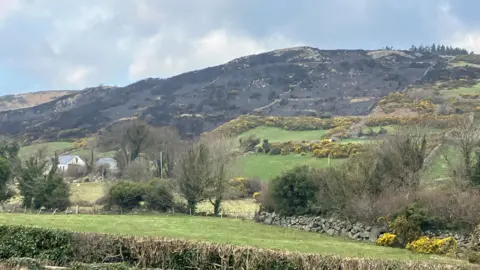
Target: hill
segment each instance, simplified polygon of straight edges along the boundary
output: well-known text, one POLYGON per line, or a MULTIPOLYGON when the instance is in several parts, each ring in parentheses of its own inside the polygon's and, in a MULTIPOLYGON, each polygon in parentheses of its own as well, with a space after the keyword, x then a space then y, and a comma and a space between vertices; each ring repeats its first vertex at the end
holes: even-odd
POLYGON ((67 95, 74 91, 62 90, 57 91, 45 91, 21 94, 0 96, 0 111, 4 111, 20 109, 27 108, 39 105, 56 99, 57 98, 67 95))
POLYGON ((152 125, 175 125, 183 135, 196 135, 214 128, 240 115, 247 114, 274 116, 288 116, 305 115, 322 117, 352 115, 367 115, 374 109, 377 102, 392 92, 403 92, 415 86, 438 85, 442 82, 462 79, 475 80, 480 78, 480 68, 468 64, 468 58, 457 61, 455 65, 449 63, 452 57, 435 54, 404 51, 324 50, 308 47, 297 47, 268 52, 239 58, 222 65, 185 73, 166 79, 148 78, 124 87, 95 87, 63 96, 55 100, 34 107, 4 112, 0 112, 0 133, 12 135, 26 135, 29 140, 54 140, 86 136, 119 119, 136 116, 147 119, 152 125))

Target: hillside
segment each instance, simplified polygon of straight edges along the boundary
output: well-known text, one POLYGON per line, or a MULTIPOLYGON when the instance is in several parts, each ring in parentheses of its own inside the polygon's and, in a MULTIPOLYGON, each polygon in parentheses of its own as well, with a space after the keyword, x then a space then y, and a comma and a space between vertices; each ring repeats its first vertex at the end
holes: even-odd
POLYGON ((67 95, 74 91, 59 90, 61 91, 45 91, 21 94, 0 96, 0 111, 14 110, 19 109, 27 108, 39 105, 56 99, 57 98, 67 95))
POLYGON ((96 131, 113 121, 127 117, 138 116, 146 119, 153 125, 174 125, 184 134, 198 134, 212 129, 242 114, 250 114, 280 116, 291 116, 302 115, 319 116, 368 115, 378 101, 392 92, 402 92, 413 86, 436 85, 440 82, 461 79, 475 80, 480 78, 480 68, 463 64, 465 59, 455 65, 448 64, 451 57, 403 51, 327 50, 321 50, 309 47, 297 47, 238 58, 222 65, 185 73, 166 79, 145 79, 124 87, 101 87, 89 88, 34 107, 4 112, 0 112, 0 133, 12 135, 26 135, 29 140, 41 139, 52 140, 84 136, 96 131))

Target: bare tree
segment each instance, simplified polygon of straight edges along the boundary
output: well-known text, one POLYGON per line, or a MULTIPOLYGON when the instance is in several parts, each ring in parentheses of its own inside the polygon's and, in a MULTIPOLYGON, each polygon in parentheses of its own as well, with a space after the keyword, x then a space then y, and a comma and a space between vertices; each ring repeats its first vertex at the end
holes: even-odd
POLYGON ((480 143, 480 127, 474 123, 473 115, 462 117, 457 120, 454 127, 446 136, 447 141, 454 147, 454 150, 458 150, 460 157, 459 162, 454 162, 447 151, 443 155, 445 160, 450 169, 451 177, 456 180, 460 180, 462 182, 470 182, 477 172, 476 166, 474 166, 475 160, 479 158, 476 154, 478 152, 480 143))
POLYGON ((137 119, 133 119, 114 124, 108 127, 99 137, 99 146, 105 150, 111 151, 113 150, 117 151, 115 157, 118 163, 119 170, 122 170, 133 161, 148 149, 152 144, 152 139, 151 128, 145 121, 137 119))
POLYGON ((208 200, 213 206, 215 215, 219 215, 221 208, 221 204, 226 195, 230 190, 229 181, 235 173, 235 164, 236 158, 235 151, 235 143, 230 139, 225 138, 218 135, 209 134, 203 136, 199 141, 191 144, 181 158, 178 176, 178 182, 180 191, 187 200, 188 207, 194 211, 197 203, 203 200, 208 200))
POLYGON ((195 213, 197 205, 199 202, 205 199, 212 174, 211 165, 209 158, 210 153, 208 148, 205 144, 198 142, 194 142, 187 146, 187 149, 181 159, 178 174, 178 185, 180 193, 182 194, 187 201, 187 206, 191 212, 195 213))
POLYGON ((235 151, 235 144, 233 140, 219 135, 208 134, 203 137, 202 140, 209 149, 209 158, 211 165, 211 179, 206 194, 210 203, 213 205, 214 211, 214 215, 217 216, 220 214, 221 204, 225 196, 229 192, 230 186, 229 181, 235 176, 236 170, 236 166, 237 157, 235 151))
POLYGON ((162 178, 165 177, 170 179, 173 175, 175 165, 177 162, 182 150, 182 143, 180 139, 180 135, 176 129, 172 127, 160 127, 158 128, 152 128, 152 145, 149 149, 147 154, 150 160, 154 161, 155 167, 155 175, 162 178))

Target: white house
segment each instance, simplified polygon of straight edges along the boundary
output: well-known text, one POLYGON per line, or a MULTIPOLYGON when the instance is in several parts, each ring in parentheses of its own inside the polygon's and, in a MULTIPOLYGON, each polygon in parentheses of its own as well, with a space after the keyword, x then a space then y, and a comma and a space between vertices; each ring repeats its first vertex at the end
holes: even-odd
POLYGON ((85 161, 82 160, 79 156, 65 155, 63 156, 59 156, 58 159, 59 159, 58 170, 60 172, 67 172, 69 167, 85 167, 86 165, 85 161))

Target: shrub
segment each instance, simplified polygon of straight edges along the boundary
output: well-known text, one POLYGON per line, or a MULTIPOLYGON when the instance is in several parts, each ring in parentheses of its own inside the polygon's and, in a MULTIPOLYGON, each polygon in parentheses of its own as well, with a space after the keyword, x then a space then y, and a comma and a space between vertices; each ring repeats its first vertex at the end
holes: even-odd
MULTIPOLYGON (((456 269, 476 269, 477 267, 466 265, 449 265, 443 262, 439 263, 422 261, 382 260, 364 258, 360 259, 318 254, 306 254, 223 244, 202 243, 202 242, 150 237, 138 237, 89 233, 75 233, 65 231, 2 225, 0 229, 0 258, 4 259, 22 255, 38 260, 51 261, 56 265, 73 267, 73 269, 124 269, 128 266, 146 269, 255 269, 263 270, 272 269, 342 269, 346 270, 361 269, 370 269, 374 270, 387 269, 425 269, 429 270, 456 269), (84 264, 91 264, 90 267, 84 264)), ((38 265, 29 261, 28 265, 38 265)))
POLYGON ((172 194, 166 183, 156 180, 151 182, 150 182, 146 189, 145 195, 143 197, 144 200, 148 209, 156 211, 165 212, 172 209, 174 198, 172 194))
POLYGON ((64 231, 59 231, 47 229, 43 229, 15 226, 10 226, 0 225, 0 259, 17 258, 32 258, 52 261, 59 265, 63 265, 70 261, 73 256, 73 242, 72 233, 64 231))
POLYGON ((123 210, 131 210, 139 206, 140 203, 143 199, 145 192, 145 184, 136 182, 119 182, 111 187, 110 192, 111 201, 114 205, 118 206, 123 210))
POLYGON ((384 233, 376 240, 376 244, 380 246, 392 247, 396 247, 399 246, 399 243, 396 235, 391 233, 384 233))
POLYGON ((258 203, 260 203, 261 192, 255 192, 252 197, 253 197, 254 200, 258 203))
POLYGON ((248 136, 250 137, 245 138, 241 138, 239 139, 240 147, 244 152, 250 152, 255 151, 255 146, 259 144, 260 143, 260 139, 253 135, 248 136))
POLYGON ((419 253, 429 254, 446 255, 452 255, 456 254, 457 250, 457 242, 453 237, 449 237, 441 239, 435 238, 430 238, 426 236, 423 236, 407 244, 406 249, 419 253))
POLYGON ((467 259, 469 263, 476 264, 480 264, 480 253, 478 252, 472 251, 468 251, 467 254, 467 259))
POLYGON ((232 179, 232 180, 230 184, 232 187, 236 196, 236 198, 251 198, 255 192, 259 192, 261 189, 261 181, 257 179, 247 179, 243 177, 239 177, 232 179))
POLYGON ((280 155, 282 151, 282 149, 278 147, 272 147, 270 150, 269 155, 280 155))
POLYGON ((272 194, 275 205, 275 211, 283 215, 302 215, 308 213, 310 205, 315 202, 316 196, 315 197, 316 187, 311 178, 311 172, 308 166, 298 166, 284 173, 272 181, 272 194))

